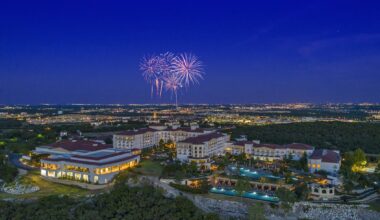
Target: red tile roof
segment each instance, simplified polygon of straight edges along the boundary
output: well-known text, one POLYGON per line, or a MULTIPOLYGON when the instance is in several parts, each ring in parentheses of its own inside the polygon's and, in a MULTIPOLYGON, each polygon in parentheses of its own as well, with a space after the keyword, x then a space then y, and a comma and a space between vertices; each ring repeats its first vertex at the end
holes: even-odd
POLYGON ((251 141, 236 141, 232 143, 237 146, 244 146, 246 144, 253 144, 253 145, 257 144, 251 141))
POLYGON ((47 145, 47 146, 55 148, 62 148, 68 151, 74 151, 78 150, 87 151, 95 151, 105 149, 112 148, 112 145, 102 144, 94 141, 80 140, 63 140, 65 141, 61 141, 47 145))
POLYGON ((313 150, 314 148, 313 146, 305 144, 299 143, 294 143, 290 144, 284 145, 285 148, 293 149, 304 150, 313 150))
POLYGON ((254 148, 262 148, 266 147, 264 148, 279 149, 284 149, 284 146, 276 144, 256 144, 255 143, 254 148))
POLYGON ((171 128, 168 128, 163 131, 181 131, 190 132, 199 133, 203 133, 204 131, 204 129, 198 128, 192 129, 189 127, 180 127, 175 129, 171 128))
POLYGON ((225 136, 224 134, 220 133, 210 133, 208 134, 200 135, 196 137, 191 137, 186 139, 182 141, 179 142, 183 143, 200 144, 202 144, 211 140, 217 138, 225 136))
POLYGON ((314 151, 310 157, 310 159, 319 160, 323 161, 321 162, 334 163, 339 163, 340 159, 340 154, 332 150, 322 149, 318 149, 314 151))
POLYGON ((140 128, 142 129, 132 130, 124 131, 116 133, 118 135, 125 135, 129 136, 130 135, 134 135, 143 134, 149 132, 153 132, 158 131, 158 130, 151 128, 140 128))

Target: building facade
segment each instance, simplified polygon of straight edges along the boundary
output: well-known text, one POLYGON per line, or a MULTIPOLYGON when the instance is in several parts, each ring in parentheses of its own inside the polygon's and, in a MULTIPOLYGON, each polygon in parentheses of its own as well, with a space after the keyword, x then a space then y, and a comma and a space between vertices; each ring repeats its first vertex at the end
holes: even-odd
POLYGON ((313 153, 314 149, 314 147, 309 145, 297 143, 294 143, 285 145, 269 144, 255 144, 251 147, 253 147, 253 155, 254 159, 271 161, 276 160, 280 160, 286 157, 290 157, 294 160, 299 160, 305 153, 307 157, 309 156, 313 153))
POLYGON ((121 132, 114 134, 113 139, 113 147, 120 149, 140 149, 152 147, 159 144, 159 141, 162 140, 166 142, 170 140, 176 142, 184 140, 191 137, 195 137, 201 135, 213 132, 213 130, 207 130, 201 129, 195 125, 188 127, 180 127, 176 125, 169 127, 165 125, 158 124, 154 124, 149 126, 148 128, 144 128, 140 129, 121 132))
POLYGON ((323 170, 332 174, 334 174, 338 173, 341 164, 341 160, 340 156, 339 151, 336 151, 324 149, 316 149, 309 158, 308 161, 308 165, 310 172, 314 172, 318 171, 323 170))
POLYGON ((176 150, 177 152, 177 159, 183 162, 195 162, 198 166, 202 166, 209 169, 211 164, 210 163, 210 156, 224 155, 225 148, 226 144, 229 140, 229 135, 221 133, 215 132, 213 133, 205 134, 194 137, 191 137, 181 141, 177 142, 176 150))
POLYGON ((48 157, 41 159, 41 164, 40 171, 41 175, 50 178, 54 178, 72 180, 88 183, 101 184, 106 184, 112 181, 112 180, 119 172, 135 166, 139 163, 141 157, 130 150, 113 149, 110 145, 101 144, 91 141, 79 141, 73 140, 71 141, 62 141, 45 146, 37 147, 34 153, 39 154, 49 155, 48 157))

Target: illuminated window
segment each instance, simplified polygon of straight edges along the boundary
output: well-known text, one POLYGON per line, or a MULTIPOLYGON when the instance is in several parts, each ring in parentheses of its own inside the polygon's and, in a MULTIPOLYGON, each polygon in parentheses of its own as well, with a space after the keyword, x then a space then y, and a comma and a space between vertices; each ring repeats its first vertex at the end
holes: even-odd
POLYGON ((75 180, 80 180, 81 178, 81 174, 79 173, 75 173, 75 180))
POLYGON ((87 174, 83 174, 83 179, 85 182, 89 182, 89 178, 87 174))
POLYGON ((316 164, 312 164, 312 168, 316 168, 316 164))
POLYGON ((42 170, 41 168, 41 174, 42 176, 46 176, 46 170, 42 170))
POLYGON ((73 172, 67 172, 67 177, 73 177, 73 172))
POLYGON ((98 183, 99 179, 98 181, 98 176, 94 176, 94 183, 98 183))
POLYGON ((55 177, 55 171, 48 171, 47 175, 50 177, 55 177))

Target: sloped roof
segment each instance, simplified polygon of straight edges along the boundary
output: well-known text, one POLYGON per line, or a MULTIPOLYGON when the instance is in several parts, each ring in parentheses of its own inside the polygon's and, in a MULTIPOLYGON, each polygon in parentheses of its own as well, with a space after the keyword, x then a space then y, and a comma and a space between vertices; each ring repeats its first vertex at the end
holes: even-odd
POLYGON ((310 159, 319 160, 323 161, 321 162, 332 163, 339 163, 340 159, 340 154, 332 150, 324 149, 318 149, 314 151, 310 157, 310 159))
POLYGON ((210 133, 208 134, 200 135, 196 137, 191 137, 186 139, 182 141, 179 142, 183 143, 200 144, 202 144, 211 140, 217 138, 225 136, 224 134, 220 133, 210 133))
POLYGON ((86 140, 65 140, 57 142, 47 145, 49 147, 56 148, 60 148, 64 149, 68 151, 76 151, 80 150, 81 151, 95 151, 110 148, 112 148, 112 145, 103 144, 98 142, 86 140))
POLYGON ((149 132, 153 132, 158 131, 158 130, 151 128, 139 128, 141 129, 133 130, 129 130, 116 133, 118 135, 134 135, 143 134, 149 132))
POLYGON ((306 150, 313 150, 314 148, 313 146, 305 144, 299 143, 294 143, 290 144, 284 145, 285 148, 291 149, 306 150))

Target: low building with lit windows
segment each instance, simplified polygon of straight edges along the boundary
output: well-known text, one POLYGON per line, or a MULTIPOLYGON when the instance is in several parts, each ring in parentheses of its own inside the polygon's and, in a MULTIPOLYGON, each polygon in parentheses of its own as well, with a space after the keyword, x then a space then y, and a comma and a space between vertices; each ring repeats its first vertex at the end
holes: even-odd
POLYGON ((310 198, 314 199, 315 200, 330 200, 335 198, 335 188, 333 185, 327 184, 314 184, 316 183, 309 185, 310 193, 310 198))
POLYGON ((188 138, 182 141, 178 142, 176 147, 177 153, 177 159, 183 162, 190 162, 188 163, 194 162, 200 167, 206 169, 210 169, 211 165, 210 157, 213 156, 224 155, 225 148, 226 144, 229 140, 229 135, 217 132, 213 132, 215 133, 211 133, 188 138))
POLYGON ((293 160, 298 160, 306 153, 307 157, 311 155, 314 151, 314 147, 306 144, 297 143, 294 143, 290 144, 283 145, 271 144, 254 144, 253 147, 253 156, 255 159, 262 160, 269 160, 267 161, 279 160, 284 159, 282 158, 287 157, 291 156, 293 160))
POLYGON ((334 174, 338 173, 341 163, 341 158, 339 152, 339 151, 330 150, 324 149, 316 149, 309 158, 308 161, 308 165, 310 172, 314 172, 322 170, 334 174))
POLYGON ((41 175, 50 178, 65 179, 98 184, 106 184, 112 181, 116 174, 131 167, 136 166, 140 160, 140 156, 131 150, 114 149, 111 145, 106 145, 91 141, 74 140, 72 141, 61 141, 45 146, 37 147, 34 153, 41 154, 47 154, 50 156, 41 159, 41 167, 40 169, 41 175))

